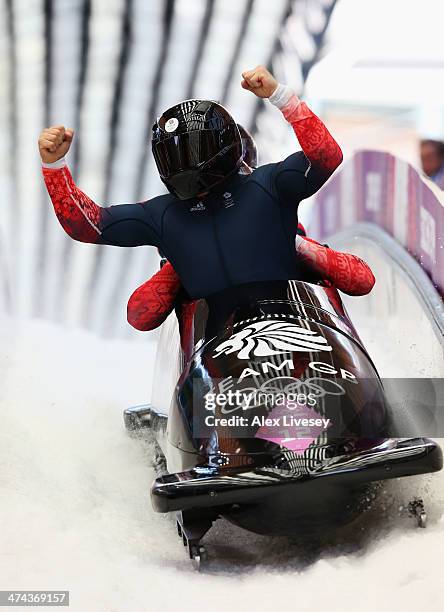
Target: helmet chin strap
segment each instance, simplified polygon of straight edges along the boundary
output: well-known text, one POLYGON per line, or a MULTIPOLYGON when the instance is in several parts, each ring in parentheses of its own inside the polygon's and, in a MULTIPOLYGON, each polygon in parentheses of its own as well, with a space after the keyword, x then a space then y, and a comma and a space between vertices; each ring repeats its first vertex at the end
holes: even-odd
POLYGON ((239 174, 246 175, 252 174, 253 173, 253 169, 245 162, 243 161, 239 169, 239 174))

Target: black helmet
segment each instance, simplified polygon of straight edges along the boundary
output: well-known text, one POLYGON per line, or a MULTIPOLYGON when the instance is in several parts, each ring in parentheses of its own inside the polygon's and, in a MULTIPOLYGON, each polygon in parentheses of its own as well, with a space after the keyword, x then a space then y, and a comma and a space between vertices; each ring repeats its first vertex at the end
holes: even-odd
POLYGON ((152 150, 161 179, 171 193, 184 200, 193 198, 212 189, 238 169, 242 162, 242 142, 238 126, 226 109, 214 101, 202 100, 188 100, 168 109, 153 126, 152 150))
POLYGON ((243 152, 243 161, 251 168, 255 169, 258 165, 258 151, 256 143, 253 137, 249 131, 240 124, 238 126, 241 136, 242 140, 243 152))

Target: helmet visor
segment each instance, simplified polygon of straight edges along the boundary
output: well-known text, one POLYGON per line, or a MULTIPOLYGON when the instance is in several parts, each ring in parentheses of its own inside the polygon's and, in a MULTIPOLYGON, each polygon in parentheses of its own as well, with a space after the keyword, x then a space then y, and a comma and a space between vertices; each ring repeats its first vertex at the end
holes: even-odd
POLYGON ((208 162, 215 156, 231 145, 236 136, 236 130, 235 126, 227 126, 224 130, 220 131, 210 130, 198 130, 172 136, 154 144, 153 145, 153 153, 159 173, 162 178, 167 178, 179 172, 195 169, 208 162))

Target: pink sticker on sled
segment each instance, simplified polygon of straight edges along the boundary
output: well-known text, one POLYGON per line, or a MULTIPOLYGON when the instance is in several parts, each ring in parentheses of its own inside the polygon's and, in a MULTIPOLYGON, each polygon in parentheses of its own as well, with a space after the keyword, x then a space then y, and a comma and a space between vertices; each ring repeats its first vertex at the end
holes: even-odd
POLYGON ((285 405, 273 408, 266 418, 275 421, 273 424, 265 424, 257 430, 255 437, 275 443, 299 454, 303 454, 306 449, 331 425, 328 423, 326 428, 324 423, 318 424, 324 418, 307 405, 297 404, 296 408, 291 410, 285 405))

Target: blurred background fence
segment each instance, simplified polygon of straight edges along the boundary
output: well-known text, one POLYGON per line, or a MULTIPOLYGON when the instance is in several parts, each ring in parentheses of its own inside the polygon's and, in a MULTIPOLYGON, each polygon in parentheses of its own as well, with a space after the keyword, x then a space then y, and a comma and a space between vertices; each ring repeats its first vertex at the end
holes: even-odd
MULTIPOLYGON (((381 148, 418 164, 417 143, 420 137, 442 139, 444 93, 438 85, 444 74, 444 59, 440 31, 444 9, 439 0, 419 2, 347 0, 36 0, 0 0, 0 258, 0 308, 11 315, 41 317, 73 326, 85 326, 105 335, 141 337, 126 324, 126 300, 134 288, 158 269, 158 254, 151 248, 122 249, 79 244, 66 237, 55 218, 42 181, 36 143, 39 131, 46 125, 63 124, 77 130, 68 160, 77 184, 97 202, 104 205, 145 200, 164 191, 153 162, 149 145, 152 122, 166 107, 189 97, 215 98, 227 106, 239 122, 252 131, 257 139, 261 162, 281 159, 295 149, 294 136, 278 111, 239 88, 241 71, 263 62, 272 69, 279 80, 293 86, 327 122, 348 156, 360 148, 381 148)), ((302 217, 310 207, 302 207, 302 217)))

